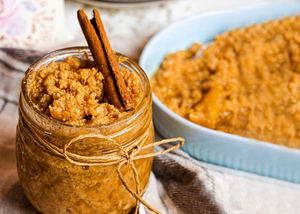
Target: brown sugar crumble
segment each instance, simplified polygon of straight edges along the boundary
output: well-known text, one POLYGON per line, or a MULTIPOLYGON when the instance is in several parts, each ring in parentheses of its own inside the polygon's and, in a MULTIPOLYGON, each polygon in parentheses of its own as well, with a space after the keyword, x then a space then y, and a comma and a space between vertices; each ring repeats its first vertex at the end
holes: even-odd
POLYGON ((231 30, 216 37, 214 41, 205 48, 200 44, 194 44, 187 50, 169 54, 165 58, 157 72, 152 78, 151 83, 155 95, 172 111, 193 122, 213 129, 283 145, 300 149, 300 15, 292 17, 287 17, 277 21, 271 21, 258 25, 254 25, 241 29, 231 30))
MULTIPOLYGON (((121 112, 115 107, 108 103, 107 97, 104 91, 104 77, 94 66, 94 62, 87 59, 81 59, 74 57, 67 57, 64 61, 52 62, 47 66, 42 67, 37 71, 32 72, 27 84, 29 96, 35 106, 38 110, 55 119, 70 125, 80 126, 89 125, 87 126, 102 125, 118 120, 128 112, 121 112)), ((143 94, 139 79, 136 74, 124 68, 120 68, 123 77, 128 91, 132 98, 134 108, 140 103, 143 94)))

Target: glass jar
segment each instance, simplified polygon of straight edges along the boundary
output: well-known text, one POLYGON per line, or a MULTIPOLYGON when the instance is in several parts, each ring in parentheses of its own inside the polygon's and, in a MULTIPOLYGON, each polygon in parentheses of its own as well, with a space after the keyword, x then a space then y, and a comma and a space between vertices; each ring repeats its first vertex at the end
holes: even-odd
MULTIPOLYGON (((29 67, 22 82, 19 104, 19 122, 17 127, 16 144, 17 168, 20 181, 27 197, 36 209, 44 214, 61 213, 127 213, 135 207, 136 199, 123 187, 116 170, 116 165, 98 166, 80 166, 72 164, 60 153, 55 153, 48 149, 54 146, 61 150, 69 142, 80 135, 95 134, 103 135, 111 140, 89 137, 83 139, 77 144, 71 146, 69 150, 79 155, 94 156, 115 152, 117 146, 109 142, 113 140, 125 148, 133 149, 140 145, 146 145, 154 142, 154 132, 152 120, 152 101, 150 85, 147 76, 139 66, 132 60, 120 54, 116 54, 120 62, 119 66, 124 67, 137 74, 143 89, 143 97, 141 102, 136 108, 117 121, 106 125, 90 127, 68 125, 47 116, 36 109, 28 96, 27 83, 28 78, 32 72, 36 72, 41 66, 46 66, 52 61, 60 61, 69 56, 82 58, 85 53, 91 58, 90 50, 85 47, 76 47, 55 51, 48 54, 29 67), (47 144, 41 144, 41 140, 47 144)), ((152 158, 134 160, 140 184, 140 192, 144 192, 150 175, 152 164, 152 158)), ((131 190, 135 191, 136 184, 130 164, 124 164, 121 169, 124 180, 131 190)), ((153 147, 140 151, 139 155, 153 153, 153 147)))

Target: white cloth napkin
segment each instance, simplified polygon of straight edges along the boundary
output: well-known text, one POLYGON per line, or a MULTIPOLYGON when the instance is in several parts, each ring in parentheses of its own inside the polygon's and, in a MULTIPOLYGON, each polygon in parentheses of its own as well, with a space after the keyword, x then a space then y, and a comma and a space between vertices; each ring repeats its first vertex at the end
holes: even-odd
POLYGON ((181 150, 179 150, 157 157, 154 162, 153 173, 151 176, 149 186, 145 194, 144 199, 156 208, 164 213, 217 213, 218 209, 223 213, 236 214, 279 214, 283 213, 296 214, 300 212, 300 205, 298 201, 300 196, 300 185, 257 175, 226 168, 205 163, 194 159, 181 150), (184 209, 182 203, 187 200, 191 207, 195 204, 191 202, 195 196, 204 202, 198 212, 197 211, 184 209), (190 195, 182 191, 185 194, 175 194, 173 193, 181 189, 180 185, 187 187, 193 186, 196 182, 200 193, 195 193, 191 188, 190 195), (179 174, 183 167, 188 173, 192 172, 197 175, 192 179, 186 180, 186 174, 179 174), (182 180, 178 179, 182 176, 182 180))

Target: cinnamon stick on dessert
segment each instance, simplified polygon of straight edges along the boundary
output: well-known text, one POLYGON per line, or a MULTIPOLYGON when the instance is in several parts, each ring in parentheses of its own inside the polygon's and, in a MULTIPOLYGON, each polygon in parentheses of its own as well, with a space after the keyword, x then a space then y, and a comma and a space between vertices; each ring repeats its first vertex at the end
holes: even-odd
POLYGON ((79 9, 78 12, 78 19, 82 29, 95 62, 95 64, 97 67, 103 74, 105 81, 105 90, 108 97, 109 102, 121 111, 127 111, 132 109, 132 100, 126 86, 125 82, 121 73, 119 69, 118 62, 111 47, 101 20, 99 12, 95 9, 93 10, 94 18, 90 20, 83 9, 79 9))

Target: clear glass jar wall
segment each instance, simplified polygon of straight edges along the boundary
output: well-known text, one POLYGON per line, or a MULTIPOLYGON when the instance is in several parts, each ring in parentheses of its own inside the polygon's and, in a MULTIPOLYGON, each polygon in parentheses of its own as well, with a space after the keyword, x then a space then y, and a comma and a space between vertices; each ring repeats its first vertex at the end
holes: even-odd
MULTIPOLYGON (((36 72, 41 66, 46 65, 53 61, 60 61, 69 56, 82 58, 85 52, 90 56, 89 48, 76 47, 53 52, 40 59, 28 69, 22 83, 19 106, 19 121, 17 129, 16 145, 17 167, 20 181, 27 197, 36 209, 45 214, 60 213, 128 213, 135 205, 135 200, 125 188, 118 177, 115 165, 107 166, 77 166, 67 161, 64 156, 50 152, 47 146, 41 146, 39 139, 43 141, 62 149, 64 145, 77 136, 89 134, 100 134, 110 138, 127 148, 137 145, 146 145, 154 142, 154 131, 152 122, 151 91, 148 79, 140 67, 133 61, 122 55, 116 54, 123 61, 119 64, 138 75, 143 89, 143 99, 136 109, 118 121, 103 126, 87 127, 77 127, 64 124, 45 115, 35 109, 29 98, 26 83, 31 72, 36 72)), ((85 138, 80 143, 70 147, 70 151, 83 155, 96 155, 113 152, 115 147, 105 139, 85 138)), ((152 158, 148 158, 134 161, 138 174, 141 186, 141 193, 145 190, 152 167, 152 158)), ((125 181, 131 189, 135 191, 136 185, 132 170, 129 165, 124 165, 121 170, 125 181)), ((153 152, 153 147, 139 152, 145 154, 153 152)))

